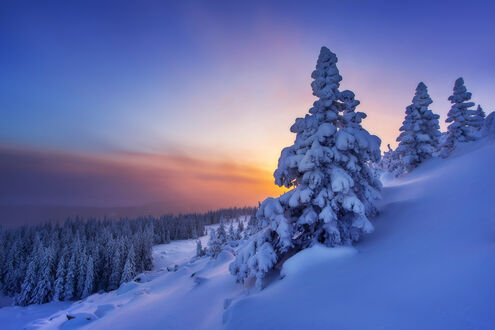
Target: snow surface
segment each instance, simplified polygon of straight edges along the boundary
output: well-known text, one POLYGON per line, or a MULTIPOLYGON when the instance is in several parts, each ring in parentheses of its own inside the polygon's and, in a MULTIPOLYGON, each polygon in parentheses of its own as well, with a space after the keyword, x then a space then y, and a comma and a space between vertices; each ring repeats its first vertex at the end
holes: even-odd
MULTIPOLYGON (((5 329, 72 329, 76 328, 97 329, 389 329, 493 329, 495 322, 495 202, 495 141, 486 139, 459 146, 448 159, 430 159, 422 164, 404 179, 386 179, 379 216, 373 219, 375 231, 353 247, 328 248, 318 245, 297 254, 283 264, 281 274, 263 290, 248 293, 246 288, 234 282, 234 277, 229 274, 228 267, 234 256, 225 250, 214 261, 204 257, 191 262, 197 248, 194 240, 174 242, 154 247, 155 270, 139 276, 142 282, 127 283, 114 292, 93 295, 79 302, 0 308, 0 328, 5 329), (67 314, 76 317, 67 321, 67 314)), ((207 236, 201 241, 206 247, 207 236)))

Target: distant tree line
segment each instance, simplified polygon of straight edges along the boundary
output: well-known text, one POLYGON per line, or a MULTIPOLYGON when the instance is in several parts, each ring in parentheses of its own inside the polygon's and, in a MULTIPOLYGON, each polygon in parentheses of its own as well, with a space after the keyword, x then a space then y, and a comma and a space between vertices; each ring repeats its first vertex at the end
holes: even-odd
POLYGON ((109 291, 116 289, 123 283, 130 281, 139 273, 152 269, 152 245, 157 244, 164 244, 174 240, 197 238, 205 234, 205 226, 217 223, 224 218, 232 218, 253 213, 253 207, 222 209, 201 214, 165 215, 159 218, 150 216, 133 219, 123 218, 118 220, 110 219, 69 219, 62 223, 27 226, 4 230, 0 229, 0 288, 4 295, 14 297, 15 304, 25 306, 31 304, 40 304, 56 300, 64 301, 82 299, 96 292, 109 291))

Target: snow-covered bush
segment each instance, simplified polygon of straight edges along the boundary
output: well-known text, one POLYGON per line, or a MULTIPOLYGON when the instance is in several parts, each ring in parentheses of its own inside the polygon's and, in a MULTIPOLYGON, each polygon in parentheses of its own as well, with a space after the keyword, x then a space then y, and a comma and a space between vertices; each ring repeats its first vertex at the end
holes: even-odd
POLYGON ((241 282, 252 276, 256 276, 258 285, 261 286, 264 275, 278 261, 291 250, 300 250, 308 247, 317 242, 330 246, 348 244, 358 240, 361 235, 372 231, 373 227, 367 218, 377 213, 373 201, 379 197, 380 182, 374 177, 368 163, 380 161, 380 139, 368 133, 361 125, 361 121, 367 116, 363 113, 354 111, 359 102, 355 98, 354 93, 348 90, 339 91, 341 77, 336 65, 337 57, 327 47, 322 47, 315 69, 312 74, 312 85, 313 93, 318 99, 304 118, 297 118, 290 131, 297 134, 293 145, 282 150, 277 169, 274 174, 276 185, 293 188, 278 198, 267 198, 261 205, 257 213, 257 219, 262 230, 241 248, 236 259, 231 265, 230 270, 241 282))
POLYGON ((427 91, 426 85, 421 81, 416 88, 416 92, 411 104, 406 109, 406 115, 402 127, 399 128, 401 132, 397 140, 399 144, 395 152, 400 160, 400 164, 395 164, 394 174, 399 176, 401 172, 408 173, 425 160, 431 158, 438 146, 438 141, 441 134, 439 130, 439 115, 435 114, 428 108, 432 101, 427 91))
POLYGON ((222 241, 217 237, 218 228, 216 232, 214 228, 210 229, 210 234, 206 254, 211 257, 215 258, 222 250, 222 241))
POLYGON ((448 100, 453 104, 449 112, 448 111, 446 122, 450 124, 447 129, 447 134, 443 137, 441 146, 440 147, 439 156, 444 158, 449 156, 459 142, 470 142, 476 140, 478 137, 478 131, 480 127, 479 121, 483 111, 479 112, 468 109, 474 106, 475 102, 468 102, 471 98, 471 93, 465 88, 463 78, 458 78, 453 89, 453 95, 449 96, 448 100))
POLYGON ((392 174, 395 176, 400 176, 406 172, 397 152, 390 147, 390 144, 387 144, 388 150, 384 152, 382 158, 379 163, 379 167, 384 171, 392 174))

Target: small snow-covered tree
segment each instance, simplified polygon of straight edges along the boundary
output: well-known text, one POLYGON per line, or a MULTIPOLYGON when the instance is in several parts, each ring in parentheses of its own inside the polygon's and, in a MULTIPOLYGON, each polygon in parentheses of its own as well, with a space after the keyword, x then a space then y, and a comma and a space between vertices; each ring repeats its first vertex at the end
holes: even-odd
POLYGON ((412 170, 425 160, 431 158, 438 146, 438 140, 441 134, 439 130, 439 115, 435 114, 428 108, 432 101, 427 91, 426 85, 421 81, 416 88, 416 93, 411 104, 406 109, 406 117, 400 130, 401 132, 397 140, 399 144, 395 152, 396 152, 406 173, 412 170))
POLYGON ((230 271, 240 282, 256 273, 258 286, 262 286, 264 274, 270 270, 276 262, 292 251, 302 250, 316 243, 320 243, 330 246, 349 244, 357 240, 364 234, 373 231, 373 226, 367 218, 377 213, 374 202, 380 195, 381 184, 374 176, 369 167, 369 162, 379 162, 381 155, 379 138, 368 133, 360 124, 367 115, 354 110, 359 103, 355 98, 354 93, 348 90, 339 91, 341 77, 336 65, 337 57, 327 47, 322 47, 315 69, 312 74, 312 85, 313 93, 318 99, 304 118, 297 118, 290 130, 297 134, 293 145, 282 150, 277 169, 274 174, 276 184, 291 189, 278 198, 267 198, 261 205, 256 215, 262 229, 240 250, 236 259, 230 266, 230 271))
POLYGON ((265 275, 277 262, 277 255, 271 243, 271 239, 270 230, 264 230, 258 233, 255 238, 250 240, 239 252, 236 258, 236 261, 229 266, 230 271, 236 276, 237 281, 242 282, 248 278, 255 278, 256 280, 255 284, 258 289, 262 288, 265 275))
POLYGON ((196 257, 200 257, 204 255, 204 249, 203 251, 201 240, 197 239, 199 240, 196 240, 196 257))
POLYGON ((220 240, 218 239, 216 231, 213 229, 210 230, 210 235, 208 243, 207 254, 210 256, 215 258, 221 251, 222 249, 222 244, 220 240))
POLYGON ((228 241, 233 241, 237 240, 235 238, 235 233, 233 223, 233 221, 231 221, 229 226, 228 231, 227 238, 228 236, 228 241))
POLYGON ((440 149, 439 155, 444 158, 449 156, 459 142, 468 142, 476 140, 475 128, 472 125, 472 118, 471 120, 472 112, 469 108, 475 105, 473 102, 468 102, 471 98, 471 93, 467 91, 466 87, 465 87, 463 78, 459 78, 455 81, 455 85, 453 89, 453 95, 449 96, 448 100, 453 104, 447 115, 446 123, 450 123, 447 129, 447 133, 442 142, 440 149))
POLYGON ((222 244, 226 243, 228 238, 227 232, 226 232, 224 219, 221 219, 219 226, 216 231, 216 239, 222 244))
POLYGON ((128 253, 126 261, 124 267, 120 283, 121 284, 128 282, 132 280, 133 280, 136 275, 135 264, 134 260, 135 258, 134 248, 132 245, 128 253))
POLYGON ((244 222, 243 220, 239 220, 239 223, 237 229, 239 237, 243 237, 242 236, 244 232, 244 222))
POLYGON ((475 138, 480 138, 481 136, 481 129, 483 128, 484 124, 485 117, 485 113, 480 105, 478 105, 476 110, 472 110, 471 113, 470 120, 470 124, 473 128, 473 133, 475 136, 475 138))

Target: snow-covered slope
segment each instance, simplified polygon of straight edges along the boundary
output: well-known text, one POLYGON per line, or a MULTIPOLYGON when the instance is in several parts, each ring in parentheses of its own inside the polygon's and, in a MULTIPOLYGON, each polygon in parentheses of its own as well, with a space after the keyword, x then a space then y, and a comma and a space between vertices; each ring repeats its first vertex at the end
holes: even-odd
POLYGON ((282 270, 282 280, 275 279, 264 291, 248 293, 227 271, 233 255, 223 251, 215 261, 204 258, 190 262, 195 253, 195 241, 182 241, 154 247, 155 270, 141 276, 141 283, 127 283, 115 292, 94 295, 73 304, 52 303, 40 306, 0 308, 0 322, 2 329, 37 328, 142 329, 416 329, 493 329, 495 322, 495 280, 495 170, 495 144, 491 141, 481 141, 460 147, 448 160, 432 159, 421 165, 405 179, 387 181, 380 204, 381 214, 373 220, 375 230, 354 247, 328 248, 319 245, 303 251, 288 260, 282 270), (167 267, 173 269, 177 263, 177 271, 166 271, 167 267), (76 317, 67 321, 67 314, 76 317))
POLYGON ((426 162, 405 179, 388 183, 381 206, 382 214, 374 220, 376 231, 355 247, 355 253, 350 253, 349 248, 331 249, 315 247, 294 257, 286 267, 286 277, 257 294, 237 302, 226 312, 227 329, 303 329, 493 329, 495 325, 495 150, 495 144, 481 141, 477 144, 466 145, 447 160, 437 159, 426 162))

